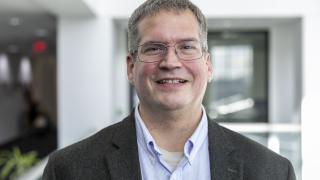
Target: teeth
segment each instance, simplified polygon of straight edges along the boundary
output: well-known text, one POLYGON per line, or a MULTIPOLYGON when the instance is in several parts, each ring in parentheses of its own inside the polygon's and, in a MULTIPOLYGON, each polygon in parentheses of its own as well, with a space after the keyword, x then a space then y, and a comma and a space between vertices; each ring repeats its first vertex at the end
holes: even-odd
POLYGON ((158 83, 163 84, 167 83, 170 84, 184 83, 187 81, 185 80, 172 80, 166 79, 168 80, 159 80, 158 83))

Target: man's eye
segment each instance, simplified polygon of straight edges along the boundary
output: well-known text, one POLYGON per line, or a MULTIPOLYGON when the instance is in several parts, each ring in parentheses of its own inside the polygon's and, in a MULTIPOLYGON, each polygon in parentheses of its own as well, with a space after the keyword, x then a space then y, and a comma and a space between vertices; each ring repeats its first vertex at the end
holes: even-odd
POLYGON ((192 42, 184 42, 178 45, 178 48, 181 50, 193 50, 198 48, 198 46, 195 42, 191 41, 192 42))
POLYGON ((163 51, 163 47, 154 45, 150 45, 152 46, 147 46, 143 47, 141 52, 144 54, 155 54, 162 53, 163 51))
POLYGON ((189 45, 185 45, 181 48, 186 49, 195 49, 195 46, 189 45))
POLYGON ((197 46, 190 44, 184 44, 180 46, 179 45, 179 50, 186 52, 191 51, 197 50, 197 46))
POLYGON ((151 52, 158 51, 162 50, 158 47, 148 47, 150 48, 146 48, 145 51, 146 52, 151 52))

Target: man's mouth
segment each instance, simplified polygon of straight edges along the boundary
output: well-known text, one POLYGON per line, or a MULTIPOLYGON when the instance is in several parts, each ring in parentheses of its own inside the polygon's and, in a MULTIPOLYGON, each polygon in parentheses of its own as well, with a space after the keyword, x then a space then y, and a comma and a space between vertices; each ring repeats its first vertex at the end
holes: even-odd
POLYGON ((156 83, 161 84, 177 84, 189 82, 187 80, 181 79, 160 79, 162 80, 157 80, 156 83))

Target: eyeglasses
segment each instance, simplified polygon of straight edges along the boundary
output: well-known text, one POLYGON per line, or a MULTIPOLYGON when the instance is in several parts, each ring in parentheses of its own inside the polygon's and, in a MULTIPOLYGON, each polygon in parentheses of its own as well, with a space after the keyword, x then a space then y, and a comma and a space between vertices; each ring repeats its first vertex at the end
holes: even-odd
MULTIPOLYGON (((144 43, 146 44, 139 45, 137 50, 138 56, 139 61, 147 63, 159 62, 160 61, 167 55, 168 49, 170 46, 163 43, 144 43)), ((175 50, 175 53, 180 60, 187 61, 191 61, 199 59, 203 56, 203 49, 200 42, 192 40, 190 41, 182 41, 177 43, 173 45, 172 46, 175 50)))

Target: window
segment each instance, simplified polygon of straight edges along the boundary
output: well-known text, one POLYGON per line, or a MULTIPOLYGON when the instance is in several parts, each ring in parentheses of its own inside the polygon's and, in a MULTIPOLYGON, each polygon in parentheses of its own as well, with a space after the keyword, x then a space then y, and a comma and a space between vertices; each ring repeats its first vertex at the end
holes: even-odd
POLYGON ((263 31, 261 32, 221 32, 210 32, 208 38, 209 50, 211 54, 213 66, 213 82, 208 85, 204 103, 207 109, 209 116, 220 122, 268 122, 268 106, 267 73, 267 47, 268 33, 263 31))

